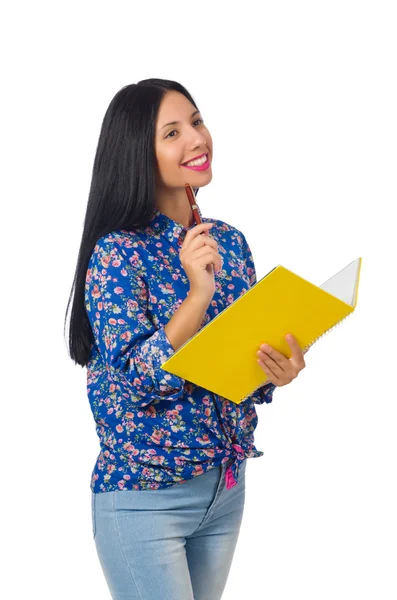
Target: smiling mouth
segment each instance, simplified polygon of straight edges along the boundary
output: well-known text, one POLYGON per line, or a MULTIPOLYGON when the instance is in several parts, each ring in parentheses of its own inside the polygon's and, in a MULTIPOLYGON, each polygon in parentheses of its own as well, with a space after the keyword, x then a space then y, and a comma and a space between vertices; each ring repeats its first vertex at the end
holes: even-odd
POLYGON ((184 163, 181 163, 182 166, 200 166, 206 162, 207 162, 208 158, 208 153, 204 153, 199 157, 195 159, 193 159, 184 163))
POLYGON ((208 153, 207 152, 204 156, 199 159, 192 161, 188 161, 188 163, 182 163, 181 166, 182 166, 189 169, 197 171, 207 171, 210 166, 210 162, 208 153), (189 162, 193 163, 195 164, 189 164, 189 162))

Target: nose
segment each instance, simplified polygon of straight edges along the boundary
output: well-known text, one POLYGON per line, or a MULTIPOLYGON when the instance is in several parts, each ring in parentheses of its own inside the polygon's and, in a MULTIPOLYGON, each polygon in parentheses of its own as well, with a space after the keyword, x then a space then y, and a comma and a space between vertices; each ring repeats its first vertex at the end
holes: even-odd
POLYGON ((204 135, 198 131, 196 130, 191 130, 193 131, 189 134, 190 136, 188 141, 188 145, 193 149, 205 146, 207 146, 207 141, 204 135))

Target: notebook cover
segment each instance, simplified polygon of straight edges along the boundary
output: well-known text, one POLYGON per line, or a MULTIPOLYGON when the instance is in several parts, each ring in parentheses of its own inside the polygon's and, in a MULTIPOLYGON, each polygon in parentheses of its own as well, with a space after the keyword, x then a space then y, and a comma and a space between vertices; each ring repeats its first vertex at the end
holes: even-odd
POLYGON ((350 305, 280 265, 278 265, 208 323, 182 346, 162 365, 162 369, 237 403, 243 401, 247 396, 266 383, 267 377, 257 362, 256 353, 262 343, 266 343, 290 359, 291 351, 284 335, 291 332, 302 349, 306 349, 319 337, 355 310, 355 306, 350 305))

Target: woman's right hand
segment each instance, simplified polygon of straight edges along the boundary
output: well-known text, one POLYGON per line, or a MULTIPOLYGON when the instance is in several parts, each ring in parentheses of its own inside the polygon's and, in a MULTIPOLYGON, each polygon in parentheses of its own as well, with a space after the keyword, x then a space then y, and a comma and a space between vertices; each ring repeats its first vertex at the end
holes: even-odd
POLYGON ((200 223, 191 228, 187 233, 179 253, 181 263, 188 277, 190 284, 190 292, 206 300, 211 301, 215 291, 214 266, 217 271, 222 268, 222 259, 218 251, 217 244, 215 240, 209 236, 209 230, 215 224, 211 223, 200 223))

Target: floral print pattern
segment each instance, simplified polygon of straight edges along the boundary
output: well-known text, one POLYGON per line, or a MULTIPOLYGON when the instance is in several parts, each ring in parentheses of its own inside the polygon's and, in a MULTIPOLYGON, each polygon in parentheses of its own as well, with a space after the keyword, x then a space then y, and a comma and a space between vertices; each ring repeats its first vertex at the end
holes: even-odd
MULTIPOLYGON (((95 493, 118 490, 153 490, 181 484, 233 458, 226 477, 228 489, 237 484, 239 467, 243 460, 264 455, 254 446, 254 433, 257 423, 255 404, 270 403, 276 386, 269 382, 237 404, 159 368, 175 352, 163 329, 189 292, 189 281, 179 259, 179 252, 188 229, 156 209, 148 226, 138 226, 132 231, 120 230, 109 233, 97 241, 90 258, 86 274, 85 305, 94 337, 87 366, 87 393, 100 443, 100 450, 91 477, 91 490, 95 493)), ((216 240, 223 262, 222 271, 215 275, 216 290, 201 324, 200 329, 257 281, 253 259, 245 237, 239 230, 221 220, 202 218, 202 222, 214 222, 210 235, 216 240)))

